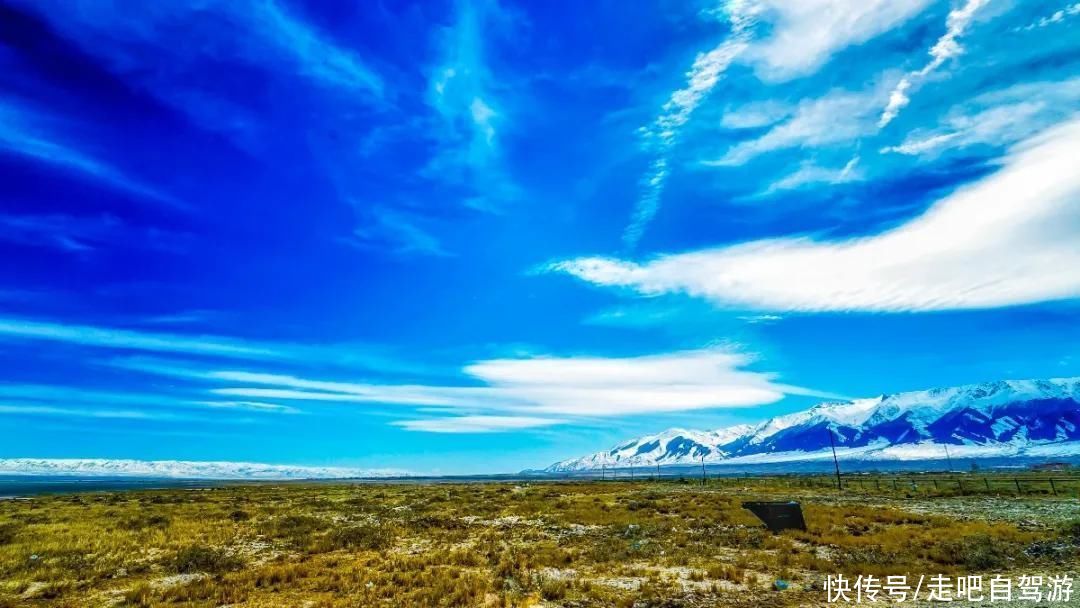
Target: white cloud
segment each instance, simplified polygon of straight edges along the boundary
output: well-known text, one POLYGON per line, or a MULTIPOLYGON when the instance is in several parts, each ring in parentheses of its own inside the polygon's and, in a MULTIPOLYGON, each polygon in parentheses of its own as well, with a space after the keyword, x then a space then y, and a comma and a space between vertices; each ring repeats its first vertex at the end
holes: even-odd
POLYGON ((192 401, 191 404, 214 408, 230 410, 248 410, 258 412, 269 412, 285 414, 295 414, 302 413, 298 409, 288 406, 284 406, 279 404, 253 401, 192 401))
POLYGON ((962 188, 934 204, 925 214, 892 230, 872 236, 823 242, 807 238, 783 238, 666 256, 644 263, 602 258, 584 258, 553 264, 551 268, 599 285, 627 287, 646 294, 684 292, 709 299, 718 304, 770 311, 924 311, 999 307, 1080 297, 1080 204, 1080 175, 1074 161, 1080 156, 1080 120, 1074 118, 1014 148, 994 174, 962 188))
POLYGON ((882 152, 890 152, 908 155, 918 155, 945 149, 960 148, 978 144, 985 144, 999 146, 1006 145, 1030 134, 1031 124, 1047 107, 1043 102, 1036 101, 1011 104, 987 109, 970 116, 958 115, 948 118, 946 122, 948 126, 945 130, 926 132, 915 132, 898 145, 883 148, 882 152))
POLYGON ((392 423, 408 430, 438 433, 479 433, 509 431, 549 426, 560 424, 566 421, 557 419, 521 416, 500 416, 477 415, 473 416, 464 416, 396 421, 392 423))
MULTIPOLYGON (((26 341, 60 343, 112 350, 127 350, 200 356, 242 360, 311 362, 349 367, 374 369, 384 372, 403 372, 414 373, 425 371, 423 367, 385 354, 375 347, 363 344, 341 344, 313 345, 240 339, 225 336, 168 333, 119 328, 58 323, 11 317, 0 317, 0 342, 26 341)), ((153 365, 144 361, 129 361, 130 366, 153 365)))
POLYGON ((40 416, 75 417, 111 419, 146 420, 191 421, 192 418, 161 412, 150 412, 139 410, 117 410, 83 409, 28 403, 17 404, 5 403, 0 403, 0 415, 6 414, 22 416, 40 416))
POLYGON ((793 109, 790 105, 773 100, 758 101, 741 107, 727 109, 721 118, 721 126, 728 129, 739 129, 758 128, 772 125, 790 115, 793 109))
POLYGON ((933 129, 920 129, 909 134, 902 143, 882 148, 881 152, 911 155, 925 155, 982 144, 1001 147, 1017 142, 1065 118, 1080 101, 1080 77, 1067 80, 1022 83, 980 95, 972 100, 953 107, 939 126, 933 129))
POLYGON ((772 35, 749 50, 747 56, 757 64, 759 75, 766 80, 784 80, 811 73, 821 66, 836 52, 850 46, 863 43, 907 21, 929 4, 928 0, 764 0, 761 4, 767 11, 760 17, 773 23, 772 35))
POLYGON ((821 98, 801 101, 788 119, 774 126, 761 136, 735 145, 720 159, 702 161, 706 166, 733 166, 742 165, 757 156, 772 151, 796 147, 818 147, 846 143, 875 131, 876 100, 883 96, 883 91, 879 89, 866 92, 855 93, 839 90, 832 91, 821 98))
POLYGON ((771 184, 764 194, 802 188, 806 186, 823 183, 833 185, 860 181, 864 178, 858 167, 859 157, 855 156, 841 168, 832 168, 820 166, 813 163, 805 163, 797 170, 771 184))
POLYGON ((1080 3, 1075 3, 1058 10, 1046 17, 1044 17, 1024 27, 1017 30, 1029 31, 1035 29, 1043 28, 1055 24, 1060 23, 1069 17, 1080 15, 1080 3))
MULTIPOLYGON (((670 173, 669 156, 687 122, 712 91, 733 62, 744 60, 757 66, 759 75, 766 80, 783 80, 811 73, 827 61, 832 54, 851 45, 863 43, 911 18, 928 4, 930 0, 803 0, 796 2, 785 0, 728 0, 719 10, 705 11, 709 16, 722 15, 730 21, 731 32, 724 40, 707 52, 699 53, 686 77, 686 86, 673 92, 655 121, 642 129, 647 149, 656 155, 640 182, 641 195, 637 201, 629 224, 623 234, 623 242, 631 248, 637 244, 647 226, 658 212, 665 184, 670 173), (761 21, 772 25, 770 37, 754 41, 754 28, 761 21)), ((728 128, 742 128, 737 125, 764 125, 769 116, 761 115, 732 115, 725 124, 728 128)), ((857 133, 837 137, 850 138, 861 133, 857 133)), ((731 162, 717 164, 741 164, 730 158, 731 162)), ((754 153, 746 151, 747 159, 754 153)))
POLYGON ((740 316, 739 319, 750 324, 771 324, 783 320, 783 316, 771 314, 760 314, 758 315, 754 315, 740 316))
POLYGON ((503 203, 518 197, 518 189, 505 170, 500 146, 502 132, 510 118, 505 100, 500 98, 500 84, 489 67, 485 41, 513 18, 493 0, 459 3, 455 23, 438 31, 439 61, 429 69, 427 103, 436 113, 438 120, 434 133, 440 148, 424 170, 426 176, 470 187, 476 191, 476 195, 464 202, 472 208, 485 211, 499 211, 503 203))
MULTIPOLYGON (((558 423, 572 417, 599 417, 716 408, 749 407, 778 401, 785 394, 829 395, 777 383, 771 374, 746 370, 750 360, 747 356, 720 347, 633 357, 532 357, 483 360, 466 366, 463 371, 475 385, 443 385, 364 383, 318 380, 289 375, 227 370, 209 371, 159 365, 138 368, 149 373, 190 377, 225 385, 208 389, 218 399, 263 399, 308 402, 378 404, 447 408, 460 415, 533 419, 529 426, 558 423)), ((434 422, 409 422, 408 428, 435 427, 434 422)))
POLYGON ((881 149, 881 153, 897 153, 907 155, 917 155, 932 151, 946 146, 961 134, 953 132, 926 136, 922 137, 909 137, 902 143, 895 146, 888 146, 881 149))
POLYGON ((163 352, 178 352, 229 357, 254 358, 269 358, 275 355, 274 350, 267 345, 254 344, 217 336, 192 336, 80 325, 51 323, 15 318, 0 318, 0 338, 70 343, 96 347, 143 350, 163 352))
POLYGON ((294 414, 300 411, 291 407, 272 403, 245 401, 202 400, 187 396, 158 393, 116 392, 73 386, 28 384, 0 384, 0 399, 9 404, 18 403, 28 412, 49 413, 47 409, 33 410, 34 407, 61 404, 66 408, 81 408, 64 411, 81 412, 73 415, 104 417, 111 411, 102 408, 121 406, 140 408, 129 412, 131 417, 176 417, 176 414, 163 412, 168 409, 209 408, 224 410, 242 410, 269 413, 294 414))
MULTIPOLYGON (((334 85, 350 88, 365 89, 377 95, 382 95, 383 85, 381 77, 349 50, 333 43, 307 23, 288 14, 284 8, 272 0, 263 0, 255 3, 248 11, 255 26, 254 31, 262 34, 267 44, 276 46, 293 57, 305 74, 312 78, 334 85)), ((227 1, 224 6, 232 4, 227 1)))
POLYGON ((963 48, 958 41, 970 24, 978 10, 990 0, 967 0, 964 5, 949 12, 946 21, 946 33, 942 35, 928 52, 931 58, 924 67, 905 76, 895 87, 879 120, 879 128, 888 125, 911 100, 908 92, 914 83, 924 78, 943 64, 947 60, 958 56, 963 53, 963 48))
POLYGON ((707 52, 699 53, 686 76, 686 85, 672 93, 653 123, 641 129, 647 149, 657 154, 640 184, 642 193, 636 204, 630 223, 624 231, 622 239, 630 247, 635 246, 659 209, 660 201, 668 175, 668 158, 678 139, 679 134, 697 108, 713 90, 728 67, 747 48, 758 5, 752 0, 733 0, 724 5, 724 12, 731 25, 731 33, 725 40, 707 52))

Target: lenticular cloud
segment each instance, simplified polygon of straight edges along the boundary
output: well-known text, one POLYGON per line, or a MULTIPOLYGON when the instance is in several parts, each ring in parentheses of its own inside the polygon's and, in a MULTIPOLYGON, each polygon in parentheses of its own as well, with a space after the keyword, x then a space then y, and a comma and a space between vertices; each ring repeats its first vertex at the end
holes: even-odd
POLYGON ((861 238, 827 241, 804 238, 783 238, 664 256, 643 263, 607 258, 581 258, 552 264, 549 269, 569 274, 598 285, 627 287, 644 294, 679 292, 704 297, 720 305, 775 311, 860 311, 893 312, 992 308, 1080 297, 1080 249, 1075 238, 1080 231, 1080 174, 1075 169, 1075 159, 1080 157, 1080 119, 1074 119, 1016 146, 1002 161, 999 171, 938 201, 925 214, 895 229, 861 238))

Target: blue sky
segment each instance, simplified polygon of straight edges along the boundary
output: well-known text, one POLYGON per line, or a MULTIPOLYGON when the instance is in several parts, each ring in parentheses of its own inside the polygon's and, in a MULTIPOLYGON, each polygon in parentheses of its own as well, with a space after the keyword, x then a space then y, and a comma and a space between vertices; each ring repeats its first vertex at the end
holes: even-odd
POLYGON ((129 3, 4 0, 0 5, 0 398, 0 457, 233 460, 459 473, 532 468, 666 426, 717 427, 800 409, 817 401, 1001 379, 1080 376, 1080 170, 1080 5, 1066 0, 842 0, 621 3, 515 3, 507 2, 329 3, 265 0, 129 3))

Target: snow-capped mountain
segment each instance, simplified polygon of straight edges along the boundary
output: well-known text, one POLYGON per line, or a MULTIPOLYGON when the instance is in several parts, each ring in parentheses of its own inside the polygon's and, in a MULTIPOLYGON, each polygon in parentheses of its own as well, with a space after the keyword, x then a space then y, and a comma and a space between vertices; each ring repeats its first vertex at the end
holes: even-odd
POLYGON ((296 466, 241 462, 157 461, 94 459, 49 459, 16 458, 12 459, 0 459, 0 474, 19 475, 51 475, 170 478, 199 479, 319 479, 387 477, 404 475, 399 471, 351 469, 349 468, 296 466))
POLYGON ((694 431, 677 428, 632 440, 606 451, 558 463, 546 470, 551 471, 582 470, 600 469, 604 467, 622 466, 661 465, 700 462, 702 455, 709 461, 714 460, 719 451, 718 447, 735 441, 754 428, 750 425, 740 425, 714 431, 694 431), (572 466, 563 468, 567 463, 572 466))
POLYGON ((714 431, 693 431, 674 429, 626 442, 606 451, 556 463, 545 469, 550 472, 590 470, 605 467, 649 466, 706 462, 755 462, 788 461, 830 456, 830 434, 841 458, 884 459, 911 459, 940 458, 947 444, 956 456, 1041 455, 1080 455, 1080 377, 1043 380, 1014 380, 895 394, 841 402, 825 402, 803 411, 770 419, 756 425, 742 425, 714 431))

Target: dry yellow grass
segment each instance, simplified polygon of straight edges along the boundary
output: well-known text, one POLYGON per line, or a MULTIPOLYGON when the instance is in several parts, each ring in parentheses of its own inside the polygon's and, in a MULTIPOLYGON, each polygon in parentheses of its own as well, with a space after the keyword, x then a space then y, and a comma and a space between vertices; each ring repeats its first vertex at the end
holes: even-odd
POLYGON ((932 574, 1075 570, 1080 560, 1080 525, 1063 523, 1076 501, 1046 497, 1015 499, 1040 514, 1064 513, 1063 517, 996 518, 990 498, 941 497, 912 502, 898 498, 840 497, 822 488, 798 489, 811 529, 774 536, 740 506, 743 500, 793 492, 785 485, 756 482, 751 489, 732 484, 703 487, 673 482, 379 485, 290 484, 60 496, 0 502, 0 606, 308 606, 313 607, 550 606, 746 606, 819 604, 825 574, 932 574), (776 578, 792 582, 782 593, 771 589, 776 578))

